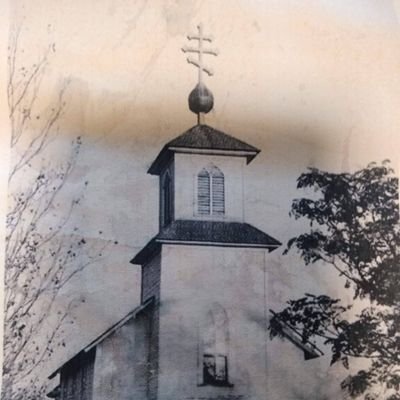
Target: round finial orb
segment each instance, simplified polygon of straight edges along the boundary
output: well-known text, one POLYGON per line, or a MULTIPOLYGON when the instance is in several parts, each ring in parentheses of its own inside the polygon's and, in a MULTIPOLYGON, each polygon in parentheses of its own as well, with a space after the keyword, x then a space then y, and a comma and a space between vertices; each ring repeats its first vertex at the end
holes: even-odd
POLYGON ((212 92, 202 83, 198 83, 194 89, 190 93, 188 98, 189 108, 192 112, 197 114, 202 113, 208 113, 213 108, 214 102, 214 98, 212 92))

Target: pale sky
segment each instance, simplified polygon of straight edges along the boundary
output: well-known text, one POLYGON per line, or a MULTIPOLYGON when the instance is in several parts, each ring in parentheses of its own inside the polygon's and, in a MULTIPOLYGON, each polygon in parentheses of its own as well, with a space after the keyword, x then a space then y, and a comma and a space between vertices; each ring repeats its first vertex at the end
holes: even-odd
MULTIPOLYGON (((121 243, 105 267, 107 280, 118 272, 127 278, 122 288, 119 281, 106 283, 109 290, 125 295, 119 313, 131 308, 130 300, 138 294, 130 292, 129 279, 137 276, 128 260, 157 230, 157 179, 146 174, 147 168, 166 142, 195 124, 197 118, 187 108, 187 96, 196 83, 197 76, 194 67, 186 63, 181 47, 187 43, 186 37, 201 21, 207 33, 213 34, 220 55, 216 58, 209 56, 206 61, 215 71, 215 76, 205 80, 215 97, 215 108, 206 118, 207 123, 257 147, 263 151, 246 169, 247 221, 285 242, 297 229, 288 216, 291 200, 298 194, 295 188, 296 177, 309 166, 336 171, 355 170, 372 161, 392 160, 395 167, 399 166, 400 98, 400 2, 387 0, 229 0, 224 1, 104 0, 37 0, 33 1, 15 0, 2 6, 1 50, 6 51, 7 26, 23 21, 21 39, 27 66, 34 63, 48 43, 54 41, 56 46, 42 90, 43 106, 51 101, 61 80, 70 79, 66 112, 60 124, 60 136, 53 149, 52 158, 63 153, 67 142, 78 135, 82 136, 84 144, 81 157, 67 189, 72 195, 83 179, 90 182, 80 213, 75 216, 89 238, 97 241, 99 228, 103 230, 105 239, 121 243)), ((2 188, 5 193, 7 151, 6 100, 3 95, 0 109, 3 127, 1 136, 2 188)), ((92 273, 73 289, 100 296, 104 288, 102 275, 92 273)), ((6 75, 5 62, 0 67, 3 88, 6 75)), ((109 304, 109 315, 115 313, 115 307, 109 304)), ((99 304, 99 315, 105 311, 99 304)), ((109 303, 116 301, 112 295, 109 303)))

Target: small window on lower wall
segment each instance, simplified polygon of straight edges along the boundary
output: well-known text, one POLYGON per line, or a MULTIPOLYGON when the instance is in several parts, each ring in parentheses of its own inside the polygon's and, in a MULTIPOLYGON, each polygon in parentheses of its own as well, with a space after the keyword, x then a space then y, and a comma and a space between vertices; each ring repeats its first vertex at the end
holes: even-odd
POLYGON ((229 360, 229 335, 228 318, 225 310, 219 304, 215 304, 207 314, 201 330, 202 331, 200 348, 202 349, 200 355, 200 369, 199 373, 200 377, 200 386, 206 385, 219 386, 233 386, 229 381, 228 358, 229 360))
POLYGON ((227 357, 226 355, 210 354, 203 354, 203 383, 206 385, 228 385, 228 372, 227 357))

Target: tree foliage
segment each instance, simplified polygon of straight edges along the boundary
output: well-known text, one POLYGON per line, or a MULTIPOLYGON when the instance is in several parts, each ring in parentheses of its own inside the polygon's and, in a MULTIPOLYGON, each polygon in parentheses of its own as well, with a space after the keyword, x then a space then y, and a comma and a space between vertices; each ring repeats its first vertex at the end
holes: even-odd
POLYGON ((332 351, 331 364, 341 362, 348 370, 352 359, 361 358, 369 360, 369 367, 348 375, 341 385, 352 397, 360 397, 366 400, 382 399, 393 400, 400 399, 400 284, 399 252, 400 238, 398 180, 387 160, 379 165, 372 163, 365 168, 353 173, 329 173, 313 168, 299 177, 297 183, 299 189, 312 189, 315 193, 311 196, 293 200, 291 215, 295 218, 306 218, 309 222, 309 231, 291 239, 286 250, 296 249, 306 265, 317 263, 332 266, 344 280, 344 287, 352 292, 354 303, 349 305, 325 295, 306 294, 301 298, 289 301, 286 308, 272 317, 269 329, 271 337, 282 336, 282 322, 300 331, 304 341, 322 338, 332 351), (361 312, 348 312, 357 303, 361 312))
POLYGON ((68 155, 62 160, 54 160, 47 150, 58 131, 60 121, 65 110, 65 94, 68 87, 68 80, 64 80, 59 84, 57 92, 47 105, 43 105, 42 93, 49 62, 55 50, 55 45, 51 41, 36 63, 27 65, 24 61, 21 37, 22 25, 11 30, 8 52, 8 96, 11 131, 11 163, 9 177, 9 205, 6 223, 6 252, 4 290, 5 297, 4 328, 4 346, 2 398, 16 400, 41 398, 44 390, 40 367, 55 350, 56 346, 64 346, 60 333, 66 322, 72 321, 69 314, 73 303, 60 307, 55 301, 60 291, 73 277, 99 256, 80 234, 77 226, 72 235, 64 235, 63 229, 71 222, 71 216, 81 201, 87 182, 82 184, 82 192, 70 200, 63 199, 63 190, 76 162, 81 145, 79 136, 71 142, 68 155))

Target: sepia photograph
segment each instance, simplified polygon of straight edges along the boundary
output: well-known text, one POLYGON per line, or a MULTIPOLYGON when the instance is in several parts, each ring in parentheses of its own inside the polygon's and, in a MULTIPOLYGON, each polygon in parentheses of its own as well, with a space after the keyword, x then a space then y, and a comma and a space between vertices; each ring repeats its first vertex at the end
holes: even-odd
POLYGON ((1 5, 1 68, 0 209, 1 319, 1 400, 400 400, 400 232, 399 209, 400 125, 400 0, 11 0, 1 5))

